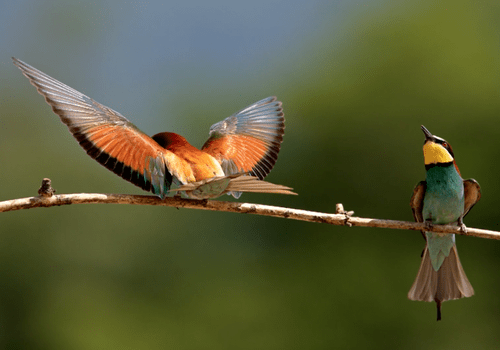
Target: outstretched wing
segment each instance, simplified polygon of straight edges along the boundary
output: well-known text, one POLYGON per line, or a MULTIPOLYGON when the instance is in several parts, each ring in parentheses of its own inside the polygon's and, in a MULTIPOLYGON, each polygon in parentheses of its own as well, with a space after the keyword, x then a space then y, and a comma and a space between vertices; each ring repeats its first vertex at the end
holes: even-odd
POLYGON ((172 181, 172 177, 167 168, 169 161, 174 155, 164 149, 148 136, 142 132, 119 113, 105 106, 23 62, 13 57, 14 63, 44 97, 53 110, 68 127, 73 135, 92 158, 116 174, 147 191, 151 191, 163 198, 169 189, 172 181))
POLYGON ((202 150, 211 155, 220 162, 225 175, 244 173, 263 179, 269 174, 277 160, 284 132, 284 116, 281 102, 276 100, 276 97, 268 97, 249 106, 237 113, 213 125, 210 130, 210 137, 203 146, 202 150))
POLYGON ((481 197, 481 193, 480 186, 476 180, 473 179, 463 180, 464 186, 464 213, 462 217, 465 217, 475 204, 479 201, 481 197))

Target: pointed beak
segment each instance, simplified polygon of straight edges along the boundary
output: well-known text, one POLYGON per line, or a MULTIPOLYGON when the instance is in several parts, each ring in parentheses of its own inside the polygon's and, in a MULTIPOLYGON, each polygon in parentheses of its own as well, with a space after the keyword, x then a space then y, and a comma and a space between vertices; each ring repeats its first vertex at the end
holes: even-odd
POLYGON ((432 141, 434 140, 434 136, 424 127, 426 126, 421 125, 421 128, 424 133, 426 140, 427 141, 432 141))

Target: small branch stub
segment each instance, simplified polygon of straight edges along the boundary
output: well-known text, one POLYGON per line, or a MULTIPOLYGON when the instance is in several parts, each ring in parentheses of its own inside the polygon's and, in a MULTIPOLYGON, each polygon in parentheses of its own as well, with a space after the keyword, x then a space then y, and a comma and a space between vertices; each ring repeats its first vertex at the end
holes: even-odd
POLYGON ((51 180, 48 178, 44 178, 42 181, 41 187, 39 188, 38 193, 40 196, 41 197, 51 197, 55 194, 56 190, 51 187, 51 180))
POLYGON ((352 227, 352 223, 350 221, 351 216, 354 214, 354 211, 345 211, 342 203, 337 203, 336 206, 336 214, 341 214, 345 215, 345 220, 344 225, 349 226, 347 227, 352 227))

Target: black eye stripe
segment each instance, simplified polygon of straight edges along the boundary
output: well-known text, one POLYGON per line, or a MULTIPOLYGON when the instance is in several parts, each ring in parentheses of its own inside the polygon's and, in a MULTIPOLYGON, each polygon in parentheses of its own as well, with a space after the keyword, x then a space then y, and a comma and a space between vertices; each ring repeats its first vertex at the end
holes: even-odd
POLYGON ((454 158, 454 154, 452 148, 448 142, 442 138, 437 136, 433 135, 432 140, 426 140, 425 139, 424 144, 429 141, 442 145, 449 153, 452 157, 453 158, 454 158))
POLYGON ((453 158, 454 158, 454 155, 451 147, 448 142, 444 141, 446 140, 441 139, 442 142, 437 142, 439 143, 448 151, 453 158))

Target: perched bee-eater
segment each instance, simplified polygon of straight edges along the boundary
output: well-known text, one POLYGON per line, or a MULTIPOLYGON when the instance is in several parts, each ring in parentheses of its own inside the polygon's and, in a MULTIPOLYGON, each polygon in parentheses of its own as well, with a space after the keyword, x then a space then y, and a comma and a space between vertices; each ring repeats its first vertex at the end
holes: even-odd
MULTIPOLYGON (((480 187, 475 179, 463 180, 456 164, 451 146, 442 138, 432 135, 423 125, 421 127, 425 135, 423 150, 426 172, 426 180, 419 183, 414 190, 410 203, 416 222, 423 222, 430 226, 434 224, 454 224, 460 226, 462 230, 466 230, 463 219, 474 205, 478 202, 481 196, 480 187)), ((474 291, 461 265, 456 247, 454 234, 445 234, 430 232, 422 232, 426 241, 426 245, 422 255, 421 265, 414 283, 408 294, 408 299, 431 302, 435 301, 437 305, 437 320, 441 320, 441 303, 445 301, 473 296, 474 291)))
POLYGON ((242 192, 254 192, 292 194, 291 188, 262 181, 269 173, 275 164, 277 159, 284 133, 284 116, 281 102, 274 97, 269 97, 253 104, 220 122, 211 126, 209 138, 200 150, 189 144, 185 138, 175 133, 163 132, 150 137, 142 132, 122 115, 21 61, 13 57, 14 63, 36 88, 89 155, 111 171, 132 183, 163 198, 169 194, 181 192, 186 197, 197 199, 215 198, 228 192, 238 199, 242 192), (170 191, 172 182, 181 187, 170 191))

